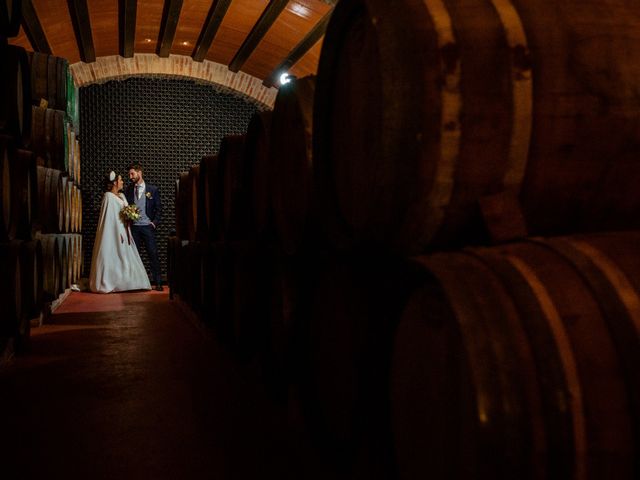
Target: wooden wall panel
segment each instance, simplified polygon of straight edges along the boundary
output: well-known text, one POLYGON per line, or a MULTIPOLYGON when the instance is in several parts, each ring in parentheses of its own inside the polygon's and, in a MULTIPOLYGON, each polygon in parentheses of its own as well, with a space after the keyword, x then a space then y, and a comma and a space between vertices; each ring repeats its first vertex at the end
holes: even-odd
POLYGON ((212 0, 184 0, 182 7, 180 18, 177 25, 175 38, 171 50, 171 54, 186 55, 191 55, 196 44, 208 13, 211 6, 212 0))
POLYGON ((234 0, 231 4, 216 36, 206 57, 208 60, 228 65, 238 50, 268 4, 268 0, 234 0))
POLYGON ((134 51, 137 53, 155 53, 159 33, 163 10, 164 0, 138 0, 138 4, 136 22, 136 33, 134 51))
POLYGON ((272 71, 289 53, 298 43, 304 35, 313 28, 318 21, 332 8, 323 2, 306 0, 291 0, 287 6, 247 61, 242 70, 259 78, 266 78, 272 71))
MULTIPOLYGON (((74 33, 73 27, 66 0, 31 0, 40 20, 54 55, 66 58, 71 64, 80 61, 80 56, 74 33)), ((115 32, 116 44, 117 46, 117 23, 116 21, 115 32)))
POLYGON ((29 51, 34 51, 22 27, 20 29, 18 36, 8 39, 8 43, 12 45, 20 46, 24 48, 29 51))
POLYGON ((96 57, 118 54, 118 0, 87 0, 96 57))
POLYGON ((317 72, 321 49, 324 38, 324 36, 291 68, 289 72, 299 78, 312 74, 316 74, 317 72))

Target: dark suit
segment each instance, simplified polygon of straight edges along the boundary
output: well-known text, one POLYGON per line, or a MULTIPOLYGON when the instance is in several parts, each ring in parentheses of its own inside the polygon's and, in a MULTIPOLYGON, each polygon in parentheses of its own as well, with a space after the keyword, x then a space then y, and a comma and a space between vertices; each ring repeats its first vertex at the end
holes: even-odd
MULTIPOLYGON (((156 240, 155 235, 155 228, 151 225, 131 225, 131 232, 138 249, 139 250, 144 243, 151 265, 153 284, 162 285, 162 280, 156 240)), ((161 200, 158 188, 145 182, 145 203, 146 215, 157 228, 161 218, 161 200)), ((134 193, 134 184, 130 183, 124 190, 125 196, 129 204, 135 204, 134 193)))

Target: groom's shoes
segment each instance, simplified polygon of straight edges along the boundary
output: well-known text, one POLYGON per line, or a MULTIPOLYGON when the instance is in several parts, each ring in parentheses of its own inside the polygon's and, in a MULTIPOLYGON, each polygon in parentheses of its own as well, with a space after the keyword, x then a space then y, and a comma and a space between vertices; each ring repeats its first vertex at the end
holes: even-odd
POLYGON ((154 290, 159 291, 163 291, 163 289, 162 285, 156 285, 154 288, 154 290))

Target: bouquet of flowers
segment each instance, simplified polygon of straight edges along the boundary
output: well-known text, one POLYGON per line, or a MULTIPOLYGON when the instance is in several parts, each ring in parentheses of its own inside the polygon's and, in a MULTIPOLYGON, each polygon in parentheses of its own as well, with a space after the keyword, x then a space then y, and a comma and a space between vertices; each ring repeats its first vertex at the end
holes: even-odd
POLYGON ((140 212, 137 206, 133 204, 122 207, 120 214, 121 218, 125 224, 132 223, 136 221, 140 218, 140 212))

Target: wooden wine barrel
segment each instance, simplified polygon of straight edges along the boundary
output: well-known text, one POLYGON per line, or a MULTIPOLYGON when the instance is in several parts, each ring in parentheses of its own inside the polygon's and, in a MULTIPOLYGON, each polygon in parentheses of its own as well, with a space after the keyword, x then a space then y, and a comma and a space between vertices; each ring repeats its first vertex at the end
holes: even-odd
POLYGON ((604 478, 631 479, 637 477, 640 446, 639 401, 640 319, 640 262, 638 258, 640 235, 635 232, 600 236, 578 236, 518 243, 506 247, 420 257, 417 261, 425 272, 424 284, 411 296, 396 336, 391 381, 392 421, 400 479, 435 478, 604 478))
POLYGON ((190 189, 189 172, 180 172, 176 187, 176 227, 178 235, 181 239, 187 240, 189 237, 189 217, 191 214, 191 207, 190 203, 192 198, 190 189))
POLYGON ((249 123, 245 143, 245 164, 250 166, 249 191, 252 228, 254 234, 259 238, 266 236, 269 227, 272 223, 271 194, 271 168, 269 152, 269 144, 271 132, 272 111, 263 111, 254 113, 249 123))
POLYGON ((43 234, 36 237, 40 240, 42 247, 43 271, 43 290, 45 302, 55 300, 62 291, 60 283, 61 278, 60 269, 61 271, 60 260, 60 243, 57 236, 53 234, 43 234))
POLYGON ((34 151, 37 155, 45 159, 46 166, 64 171, 67 171, 66 148, 66 128, 64 119, 66 115, 64 111, 32 106, 32 133, 29 148, 34 151))
POLYGON ((205 324, 212 327, 216 325, 215 294, 215 283, 216 279, 215 260, 215 251, 214 244, 204 241, 200 243, 200 263, 196 267, 195 275, 196 273, 199 277, 198 285, 200 290, 199 295, 201 299, 200 306, 200 316, 205 324))
POLYGON ((21 0, 5 0, 0 3, 0 37, 14 37, 18 36, 22 19, 21 0))
POLYGON ((64 120, 65 112, 60 110, 46 109, 45 114, 45 139, 46 151, 43 156, 47 159, 47 166, 58 169, 62 171, 67 171, 67 165, 65 165, 65 142, 64 137, 66 128, 64 120))
POLYGON ((305 281, 305 270, 310 266, 299 258, 282 255, 272 249, 263 256, 266 263, 266 276, 262 287, 269 302, 258 320, 264 321, 264 325, 258 325, 258 335, 263 335, 263 341, 259 346, 261 359, 268 391, 277 402, 286 402, 289 394, 289 386, 298 380, 296 374, 299 362, 299 354, 296 350, 300 339, 298 330, 301 324, 300 312, 306 300, 305 281))
POLYGON ((248 158, 244 153, 246 135, 226 136, 221 143, 219 154, 220 162, 224 165, 223 208, 222 220, 223 224, 223 238, 228 241, 245 239, 249 237, 250 221, 250 211, 249 196, 250 188, 249 184, 251 167, 247 162, 248 158))
POLYGON ((233 333, 231 320, 232 302, 232 268, 230 246, 224 242, 217 242, 213 244, 214 258, 214 293, 213 291, 214 304, 213 325, 218 337, 222 343, 229 347, 233 346, 233 333))
POLYGON ((48 142, 50 140, 46 134, 47 123, 46 122, 46 115, 47 109, 35 106, 31 106, 32 116, 31 136, 29 148, 37 154, 46 159, 48 152, 51 147, 48 142))
POLYGON ((0 315, 0 343, 9 338, 18 338, 24 333, 24 316, 21 283, 22 285, 22 265, 20 261, 20 246, 22 242, 18 241, 14 241, 0 244, 0 300, 2 307, 2 315, 0 315))
POLYGON ((71 192, 70 207, 70 233, 78 233, 78 212, 79 190, 74 183, 72 186, 71 192))
POLYGON ((21 286, 22 290, 23 307, 24 315, 26 320, 37 318, 42 311, 43 305, 43 287, 44 277, 43 254, 42 245, 39 239, 28 241, 24 241, 21 245, 20 255, 22 280, 21 286))
POLYGON ((63 293, 66 289, 70 287, 71 281, 70 283, 71 276, 69 258, 69 243, 64 234, 55 234, 58 240, 59 267, 59 288, 60 286, 59 294, 63 293))
POLYGON ((69 175, 75 182, 76 180, 75 176, 76 172, 74 153, 75 143, 75 133, 70 123, 66 122, 65 125, 66 126, 65 135, 66 152, 65 163, 67 167, 66 171, 70 174, 69 175))
POLYGON ((169 291, 169 298, 174 299, 175 295, 179 293, 179 281, 177 275, 178 271, 178 267, 177 263, 178 259, 178 251, 181 241, 176 235, 170 235, 167 239, 167 280, 169 291))
POLYGON ((38 225, 40 226, 43 233, 50 233, 58 231, 61 211, 62 183, 63 176, 61 171, 45 167, 37 166, 37 172, 38 194, 40 200, 38 225))
POLYGON ((253 240, 230 242, 229 247, 231 270, 229 279, 231 291, 231 299, 230 318, 233 348, 238 358, 245 362, 253 358, 262 346, 268 330, 266 322, 270 305, 269 290, 265 288, 269 280, 269 267, 268 260, 264 247, 260 244, 253 240))
POLYGON ((216 241, 222 239, 222 228, 224 180, 224 174, 223 165, 220 161, 218 154, 214 155, 207 155, 203 157, 200 163, 200 172, 201 186, 200 188, 203 193, 201 197, 202 201, 203 218, 202 239, 206 238, 210 241, 216 241))
POLYGON ((80 146, 79 142, 76 138, 74 141, 74 147, 73 151, 74 159, 74 167, 75 165, 74 174, 74 178, 78 185, 80 185, 81 179, 81 169, 80 146))
POLYGON ((39 52, 30 53, 31 71, 31 94, 34 104, 39 105, 41 99, 46 100, 49 108, 59 110, 67 110, 68 68, 68 61, 63 58, 39 52))
POLYGON ((310 216, 312 199, 313 163, 311 150, 313 119, 313 98, 316 80, 312 75, 291 82, 280 88, 274 107, 271 128, 270 151, 270 163, 272 167, 272 201, 275 223, 280 243, 285 253, 292 254, 299 252, 302 246, 309 237, 313 236, 312 223, 310 216))
POLYGON ((12 163, 11 159, 15 153, 15 146, 12 138, 8 136, 0 135, 0 214, 1 218, 0 225, 0 241, 6 241, 9 237, 12 227, 13 220, 12 219, 12 197, 11 193, 12 175, 12 163))
POLYGON ((78 196, 77 201, 77 232, 80 233, 82 232, 82 217, 83 215, 82 210, 83 206, 82 199, 82 192, 80 188, 78 188, 77 193, 78 196))
POLYGON ((10 235, 11 238, 17 238, 29 241, 32 237, 34 222, 38 217, 39 201, 38 192, 37 169, 37 158, 33 152, 25 150, 17 149, 13 160, 11 190, 12 199, 11 203, 13 211, 12 215, 14 230, 10 235))
POLYGON ((200 204, 199 197, 201 194, 199 191, 199 181, 200 169, 199 165, 194 165, 190 167, 187 179, 188 185, 189 198, 185 206, 187 218, 187 238, 190 242, 194 242, 199 236, 198 230, 201 223, 203 223, 200 217, 202 213, 198 210, 200 204))
POLYGON ((67 271, 66 282, 67 286, 77 283, 80 276, 80 270, 82 254, 81 236, 73 233, 59 234, 60 241, 64 243, 67 253, 66 257, 67 265, 67 271))
POLYGON ((58 231, 62 233, 66 233, 70 232, 71 214, 71 202, 73 183, 67 176, 63 176, 61 182, 60 201, 60 205, 58 221, 58 231))
POLYGON ((31 98, 29 92, 29 78, 30 72, 27 55, 22 47, 0 44, 0 56, 3 60, 0 64, 0 132, 13 136, 19 145, 28 145, 30 137, 31 125, 31 98))
POLYGON ((468 2, 355 0, 340 2, 333 13, 324 41, 319 65, 314 118, 314 163, 324 227, 334 245, 343 249, 362 244, 381 245, 404 254, 423 251, 427 248, 487 242, 481 203, 485 196, 505 195, 523 212, 530 234, 552 234, 601 229, 628 229, 640 226, 640 197, 633 192, 640 177, 640 165, 631 153, 640 146, 639 107, 640 77, 632 66, 640 62, 640 12, 635 2, 558 0, 468 2))
MULTIPOLYGON (((319 255, 315 252, 307 258, 297 260, 293 287, 297 297, 297 313, 293 319, 294 333, 289 357, 302 366, 294 373, 299 379, 301 401, 307 425, 314 440, 327 456, 336 462, 351 468, 364 445, 377 446, 375 455, 381 462, 381 468, 390 463, 388 449, 381 448, 390 436, 385 431, 387 427, 388 365, 394 328, 402 313, 406 298, 411 290, 408 286, 410 278, 404 270, 404 264, 393 258, 386 258, 378 252, 337 256, 319 255)), ((358 478, 370 478, 366 475, 358 478)))

